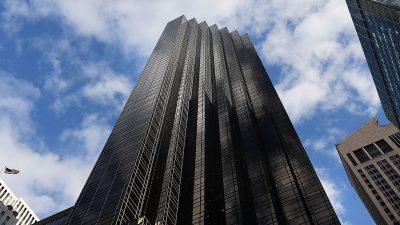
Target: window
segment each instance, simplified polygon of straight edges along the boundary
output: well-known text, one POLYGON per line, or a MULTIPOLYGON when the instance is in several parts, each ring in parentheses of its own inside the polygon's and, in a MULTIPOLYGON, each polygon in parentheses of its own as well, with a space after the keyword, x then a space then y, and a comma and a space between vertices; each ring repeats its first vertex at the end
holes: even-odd
POLYGON ((375 158, 383 154, 378 150, 380 149, 377 149, 375 145, 371 144, 363 148, 367 151, 367 153, 373 158, 375 158))
POLYGON ((350 160, 355 167, 357 164, 356 162, 350 153, 347 153, 347 156, 350 160))
POLYGON ((399 147, 400 147, 400 132, 399 132, 397 133, 396 133, 388 137, 399 147))
POLYGON ((361 163, 368 161, 369 159, 368 155, 361 149, 357 149, 359 150, 356 150, 353 152, 357 158, 361 163))
POLYGON ((382 139, 382 140, 377 141, 376 144, 382 151, 382 152, 387 153, 393 150, 387 143, 386 141, 382 139))

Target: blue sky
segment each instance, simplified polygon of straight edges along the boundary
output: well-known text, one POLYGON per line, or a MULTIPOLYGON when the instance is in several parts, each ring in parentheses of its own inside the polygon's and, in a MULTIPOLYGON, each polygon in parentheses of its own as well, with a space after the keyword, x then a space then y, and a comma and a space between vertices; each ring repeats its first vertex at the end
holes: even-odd
POLYGON ((294 1, 272 0, 231 0, 173 1, 159 0, 147 1, 71 0, 67 1, 55 0, 3 0, 0 6, 0 164, 21 170, 21 174, 14 176, 0 175, 18 196, 24 198, 41 219, 74 203, 126 100, 150 53, 167 22, 183 14, 189 18, 196 17, 199 22, 206 20, 208 24, 249 33, 262 59, 333 204, 343 224, 364 225, 373 224, 372 220, 348 181, 335 149, 335 144, 372 117, 377 116, 382 123, 386 123, 376 91, 344 0, 300 0, 294 1))

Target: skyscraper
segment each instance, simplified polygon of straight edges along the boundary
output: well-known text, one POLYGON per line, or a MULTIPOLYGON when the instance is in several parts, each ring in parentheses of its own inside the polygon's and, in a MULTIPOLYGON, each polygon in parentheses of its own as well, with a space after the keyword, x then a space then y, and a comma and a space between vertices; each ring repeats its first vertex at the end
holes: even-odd
POLYGON ((400 50, 400 0, 346 0, 353 21, 371 73, 387 118, 397 127, 400 128, 400 50))
POLYGON ((39 221, 33 224, 34 225, 64 225, 66 222, 73 208, 74 207, 70 207, 46 218, 39 221))
POLYGON ((361 127, 338 143, 336 147, 350 181, 374 220, 379 225, 400 225, 400 132, 393 124, 383 125, 379 125, 377 119, 373 118, 361 127))
POLYGON ((204 22, 198 24, 195 19, 188 21, 183 15, 167 24, 103 149, 69 217, 67 224, 183 224, 339 224, 338 219, 272 84, 247 34, 241 35, 236 31, 231 33, 225 28, 220 31, 216 25, 210 27, 204 22))

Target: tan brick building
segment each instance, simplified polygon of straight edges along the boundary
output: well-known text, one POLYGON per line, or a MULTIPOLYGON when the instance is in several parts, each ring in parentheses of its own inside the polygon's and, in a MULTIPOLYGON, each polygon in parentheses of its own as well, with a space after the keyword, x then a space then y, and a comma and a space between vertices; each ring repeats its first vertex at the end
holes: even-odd
POLYGON ((379 125, 377 119, 373 118, 361 127, 345 138, 336 145, 338 152, 351 183, 355 189, 373 218, 376 224, 383 225, 389 224, 400 225, 400 134, 398 129, 392 124, 384 125, 379 125))

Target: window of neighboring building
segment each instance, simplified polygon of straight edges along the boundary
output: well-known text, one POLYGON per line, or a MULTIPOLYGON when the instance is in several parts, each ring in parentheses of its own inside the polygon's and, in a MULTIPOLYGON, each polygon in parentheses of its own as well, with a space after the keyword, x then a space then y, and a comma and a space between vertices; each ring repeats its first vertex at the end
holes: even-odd
POLYGON ((400 132, 396 133, 388 137, 399 147, 400 147, 400 133, 398 133, 400 132))
POLYGON ((371 157, 374 158, 378 156, 382 155, 382 154, 376 146, 372 144, 369 145, 365 147, 364 148, 371 157))
POLYGON ((393 150, 386 141, 382 139, 382 140, 377 141, 376 144, 382 151, 382 152, 387 153, 393 150))
POLYGON ((355 160, 350 153, 347 153, 347 156, 350 160, 355 167, 357 164, 355 160))
POLYGON ((361 163, 368 161, 369 159, 368 155, 361 149, 360 149, 353 151, 354 154, 361 163))

